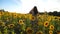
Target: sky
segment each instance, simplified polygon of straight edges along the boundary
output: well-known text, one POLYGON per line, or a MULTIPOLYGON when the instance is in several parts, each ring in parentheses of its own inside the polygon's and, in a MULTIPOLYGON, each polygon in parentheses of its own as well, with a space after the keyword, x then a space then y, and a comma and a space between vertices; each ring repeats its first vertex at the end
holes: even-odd
POLYGON ((46 12, 52 11, 50 12, 56 11, 54 10, 60 11, 60 0, 0 0, 0 9, 5 9, 3 10, 11 12, 24 13, 29 13, 30 10, 35 6, 37 6, 38 11, 41 12, 48 11, 46 12))

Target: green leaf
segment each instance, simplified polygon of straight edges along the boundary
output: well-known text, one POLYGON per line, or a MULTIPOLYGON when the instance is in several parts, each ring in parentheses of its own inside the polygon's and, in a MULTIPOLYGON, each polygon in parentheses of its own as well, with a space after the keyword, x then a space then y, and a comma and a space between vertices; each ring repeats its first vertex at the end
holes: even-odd
POLYGON ((1 34, 2 34, 1 30, 0 33, 1 34))

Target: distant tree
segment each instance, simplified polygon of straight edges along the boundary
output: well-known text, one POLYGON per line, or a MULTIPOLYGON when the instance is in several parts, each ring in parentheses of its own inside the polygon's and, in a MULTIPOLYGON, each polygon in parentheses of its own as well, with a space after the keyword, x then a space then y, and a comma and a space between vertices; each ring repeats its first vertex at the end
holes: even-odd
POLYGON ((1 9, 0 11, 3 12, 5 12, 4 9, 1 9))
POLYGON ((50 15, 51 15, 54 13, 52 12, 47 13, 50 15))
POLYGON ((53 14, 55 16, 57 16, 57 11, 54 11, 53 14))

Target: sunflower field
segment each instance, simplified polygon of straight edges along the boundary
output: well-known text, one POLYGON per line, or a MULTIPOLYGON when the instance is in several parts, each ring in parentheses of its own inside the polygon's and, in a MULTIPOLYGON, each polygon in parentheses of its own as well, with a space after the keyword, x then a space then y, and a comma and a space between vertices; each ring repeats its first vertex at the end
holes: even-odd
POLYGON ((34 16, 31 14, 22 14, 18 13, 4 12, 0 12, 0 34, 60 34, 60 17, 55 16, 51 16, 47 14, 43 14, 43 15, 38 14, 34 16))

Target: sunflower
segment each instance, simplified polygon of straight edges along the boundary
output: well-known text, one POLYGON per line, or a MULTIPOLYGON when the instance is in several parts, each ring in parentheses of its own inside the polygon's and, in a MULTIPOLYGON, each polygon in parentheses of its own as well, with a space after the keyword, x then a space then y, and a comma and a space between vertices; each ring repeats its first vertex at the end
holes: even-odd
POLYGON ((44 26, 47 27, 48 27, 49 23, 47 20, 45 23, 44 21, 44 26))
POLYGON ((43 34, 43 32, 42 31, 38 31, 38 32, 35 33, 37 34, 43 34))
POLYGON ((14 13, 12 14, 15 19, 17 16, 17 15, 18 14, 14 13))
POLYGON ((5 23, 4 22, 0 22, 0 26, 5 26, 5 23))
POLYGON ((23 23, 24 25, 24 21, 23 20, 19 20, 18 24, 22 25, 23 23))
POLYGON ((49 26, 50 30, 54 30, 54 26, 52 25, 49 26))
POLYGON ((10 28, 14 28, 14 24, 9 24, 8 27, 10 28))
POLYGON ((31 27, 27 27, 26 29, 26 33, 28 34, 32 34, 33 33, 33 29, 32 31, 31 27))
POLYGON ((30 16, 30 20, 34 21, 35 19, 35 17, 34 16, 30 16))
POLYGON ((5 12, 0 12, 0 15, 3 15, 4 13, 5 12))
POLYGON ((57 17, 56 16, 52 16, 52 20, 57 20, 57 17))
POLYGON ((27 18, 27 14, 24 14, 24 18, 27 18))
POLYGON ((4 14, 3 12, 0 12, 0 16, 4 14))
POLYGON ((1 15, 2 15, 1 11, 0 14, 1 15))
POLYGON ((60 31, 57 31, 57 34, 60 34, 60 31))
POLYGON ((60 21, 60 17, 56 17, 58 18, 58 21, 60 21))
POLYGON ((51 30, 49 30, 49 34, 53 34, 53 31, 51 30))
POLYGON ((40 19, 41 17, 41 15, 37 15, 37 18, 40 19))

